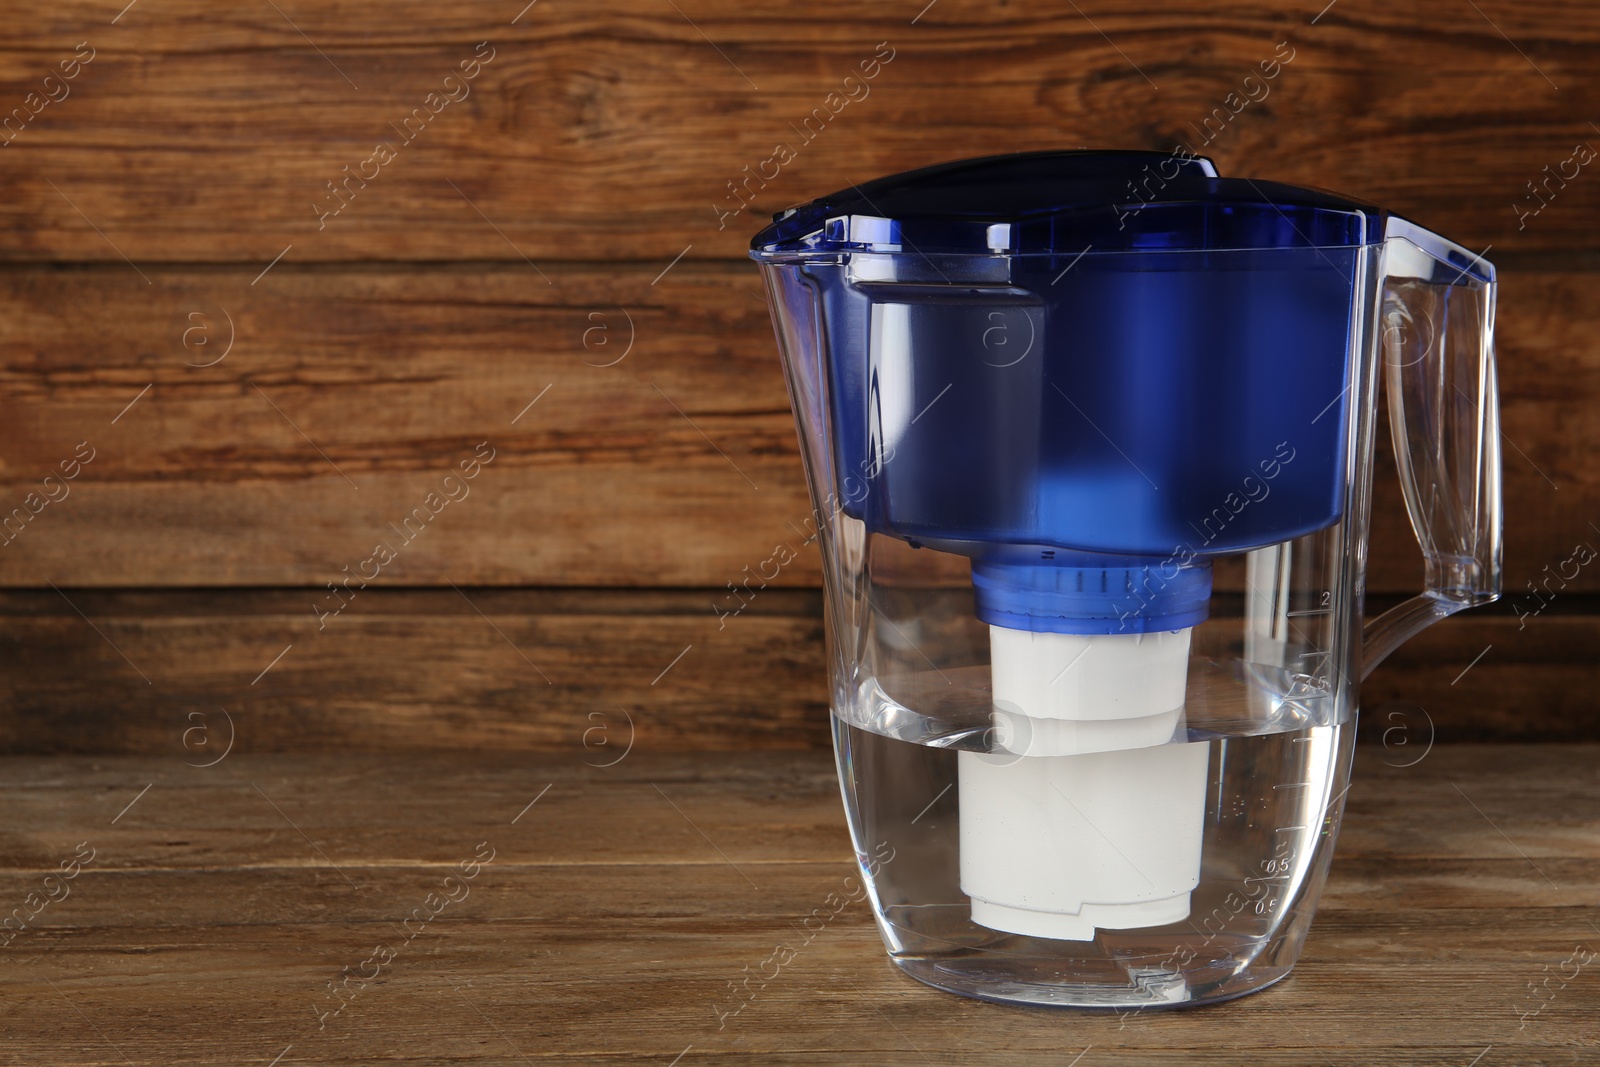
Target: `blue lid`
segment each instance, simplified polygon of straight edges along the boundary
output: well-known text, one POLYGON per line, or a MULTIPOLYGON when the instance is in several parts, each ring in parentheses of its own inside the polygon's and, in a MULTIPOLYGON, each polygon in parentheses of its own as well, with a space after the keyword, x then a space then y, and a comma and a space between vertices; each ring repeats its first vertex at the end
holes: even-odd
POLYGON ((959 160, 870 181, 781 212, 751 242, 756 258, 827 255, 851 252, 895 252, 994 255, 1076 254, 1091 246, 1097 252, 1133 250, 1210 250, 1340 247, 1377 243, 1383 239, 1385 213, 1377 207, 1326 192, 1273 182, 1219 177, 1210 159, 1145 151, 1045 151, 959 160))

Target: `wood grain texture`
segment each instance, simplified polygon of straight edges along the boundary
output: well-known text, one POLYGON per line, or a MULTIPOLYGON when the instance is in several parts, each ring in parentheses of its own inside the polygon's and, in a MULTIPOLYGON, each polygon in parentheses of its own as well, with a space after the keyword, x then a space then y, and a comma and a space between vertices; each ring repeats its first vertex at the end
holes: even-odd
MULTIPOLYGON (((307 591, 6 593, 0 601, 0 753, 148 753, 204 764, 232 742, 239 752, 501 750, 556 752, 571 760, 603 765, 626 751, 828 748, 829 737, 820 594, 768 589, 739 616, 719 623, 706 592, 471 590, 453 591, 368 590, 320 632, 307 591)), ((1480 611, 1446 621, 1410 642, 1366 681, 1361 730, 1396 767, 1418 760, 1435 743, 1496 740, 1582 740, 1594 737, 1593 694, 1600 686, 1600 618, 1550 613, 1527 621, 1480 611)))
POLYGON ((1479 250, 1587 250, 1600 184, 1574 179, 1526 226, 1512 206, 1595 132, 1588 122, 1600 107, 1600 20, 1578 0, 1549 0, 1441 17, 1431 4, 1345 0, 1325 14, 1255 1, 1204 14, 1180 0, 1080 6, 1064 1, 1001 8, 971 0, 862 6, 833 2, 792 10, 706 0, 676 7, 637 0, 536 7, 519 17, 514 1, 472 13, 418 2, 226 10, 194 0, 135 8, 112 24, 116 3, 78 1, 15 13, 27 37, 0 50, 6 108, 21 105, 80 40, 96 51, 59 103, 45 105, 4 150, 13 164, 0 205, 0 249, 27 260, 267 262, 292 243, 291 261, 400 259, 635 260, 659 267, 692 244, 694 257, 734 258, 765 214, 854 181, 958 156, 1084 144, 1169 150, 1182 141, 1204 149, 1228 172, 1341 189, 1403 212, 1479 250), (409 142, 397 129, 482 41, 494 52, 459 103, 444 105, 409 142), (729 190, 784 143, 797 158, 750 188, 748 209, 719 228, 720 214, 742 204, 729 190), (346 167, 372 175, 335 219, 318 221, 346 167), (894 58, 847 103, 844 80, 881 49, 894 58), (1261 91, 1242 80, 1276 55, 1285 41, 1293 57, 1261 91), (393 161, 361 168, 379 143, 395 145, 393 161), (807 138, 804 121, 821 107, 826 121, 807 138))
POLYGON ((308 592, 264 593, 219 603, 217 598, 105 597, 72 591, 71 604, 49 592, 4 621, 5 747, 24 750, 181 752, 191 763, 207 762, 232 735, 241 749, 546 749, 602 764, 634 744, 643 749, 821 747, 828 743, 819 595, 771 590, 744 614, 721 627, 705 594, 645 595, 592 590, 556 595, 475 590, 416 593, 368 591, 320 630, 308 592))
MULTIPOLYGON (((1402 762, 1427 738, 1594 737, 1594 568, 1566 581, 1524 631, 1510 612, 1539 606, 1528 590, 1600 532, 1596 220, 1600 193, 1592 168, 1529 194, 1581 144, 1600 144, 1600 17, 1577 0, 1463 7, 1356 0, 1298 10, 1254 0, 1206 13, 1184 2, 998 5, 966 0, 762 9, 715 0, 476 6, 354 3, 221 8, 195 0, 70 2, 8 9, 0 71, 0 515, 11 515, 86 441, 95 458, 0 554, 0 605, 1 751, 155 752, 193 759, 190 712, 238 714, 240 752, 317 747, 553 750, 583 761, 631 715, 640 748, 814 747, 826 743, 816 550, 806 547, 741 618, 720 629, 710 604, 779 543, 800 545, 810 512, 766 310, 743 244, 770 211, 865 178, 960 155, 1066 146, 1201 149, 1228 172, 1335 188, 1391 207, 1500 261, 1509 607, 1431 631, 1371 679, 1366 718, 1402 762), (481 444, 496 457, 326 632, 309 606, 396 528, 481 444), (1247 76, 1288 48, 1266 96, 1229 115, 1247 76), (447 105, 427 97, 477 55, 470 95, 447 105), (845 104, 834 94, 877 53, 868 96, 845 104), (332 193, 384 141, 396 156, 332 193), (796 158, 751 180, 782 141, 796 158)), ((1382 596, 1416 588, 1421 570, 1386 451, 1379 458, 1369 589, 1382 596)))
MULTIPOLYGON (((785 389, 758 278, 748 265, 679 265, 653 286, 649 270, 571 267, 546 283, 526 267, 277 269, 253 286, 249 269, 153 271, 151 287, 123 268, 0 270, 0 334, 9 354, 0 370, 0 491, 11 508, 83 440, 97 450, 65 501, 48 506, 23 535, 0 548, 0 585, 323 585, 367 556, 480 441, 497 450, 467 499, 450 507, 381 574, 380 583, 723 587, 791 541, 801 555, 773 581, 792 588, 819 584, 817 553, 801 544, 810 513, 785 389)), ((1499 328, 1506 480, 1507 590, 1516 593, 1598 534, 1600 474, 1589 459, 1600 444, 1600 280, 1588 273, 1511 271, 1504 277, 1499 328)), ((1419 588, 1421 568, 1381 429, 1369 587, 1380 593, 1419 588)), ((1580 569, 1567 591, 1600 590, 1600 568, 1580 569)))
POLYGON ((0 771, 8 825, 0 833, 0 893, 19 900, 82 841, 96 851, 67 896, 0 952, 0 984, 11 1007, 0 1023, 10 1061, 21 1064, 113 1064, 358 1063, 721 1064, 1060 1065, 1090 1048, 1083 1061, 1135 1065, 1462 1065, 1485 1053, 1504 1064, 1588 1064, 1599 1041, 1600 985, 1584 970, 1523 1026, 1528 986, 1596 937, 1585 908, 1600 889, 1600 799, 1592 772, 1596 748, 1441 746, 1413 768, 1385 767, 1378 751, 1359 752, 1335 862, 1309 942, 1294 975, 1268 992, 1197 1011, 1133 1016, 1022 1010, 963 1000, 921 986, 890 967, 866 909, 853 904, 812 940, 747 1009, 717 1025, 726 984, 794 938, 795 923, 854 871, 831 765, 822 754, 632 756, 609 770, 481 753, 442 757, 234 756, 205 771, 153 758, 6 760, 0 771), (316 1009, 327 982, 397 936, 397 923, 482 841, 495 850, 465 899, 430 923, 346 1009, 319 1029, 316 1009))

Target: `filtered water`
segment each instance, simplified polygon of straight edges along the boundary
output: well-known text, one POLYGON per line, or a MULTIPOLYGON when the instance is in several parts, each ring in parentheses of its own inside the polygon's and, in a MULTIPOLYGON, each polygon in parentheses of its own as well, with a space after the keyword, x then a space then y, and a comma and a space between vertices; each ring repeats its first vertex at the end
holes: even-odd
POLYGON ((1097 931, 1092 941, 1067 941, 1005 933, 973 923, 960 875, 959 750, 986 748, 984 731, 945 732, 929 729, 925 717, 899 713, 879 693, 870 714, 858 705, 855 720, 899 725, 899 738, 862 728, 835 714, 833 723, 840 774, 858 854, 873 860, 872 897, 881 932, 894 961, 915 978, 944 989, 986 999, 1126 1009, 1209 1002, 1248 993, 1284 977, 1299 954, 1329 859, 1344 796, 1335 784, 1347 780, 1353 722, 1337 724, 1314 712, 1323 701, 1278 702, 1296 712, 1263 719, 1210 720, 1175 740, 1208 744, 1208 768, 1199 880, 1187 920, 1155 928, 1097 931))

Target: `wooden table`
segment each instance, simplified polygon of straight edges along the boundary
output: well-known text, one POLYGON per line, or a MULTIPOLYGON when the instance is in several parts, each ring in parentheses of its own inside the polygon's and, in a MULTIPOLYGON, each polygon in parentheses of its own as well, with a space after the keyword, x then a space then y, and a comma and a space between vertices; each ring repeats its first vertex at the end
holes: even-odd
POLYGON ((743 1011, 718 1024, 730 983, 796 934, 794 924, 853 872, 831 762, 821 753, 630 755, 609 768, 583 765, 595 752, 551 753, 537 758, 232 755, 211 768, 186 767, 182 758, 17 758, 3 762, 3 903, 25 915, 51 870, 77 872, 0 952, 0 1061, 33 1064, 741 1064, 1338 1065, 1409 1064, 1448 1067, 1600 1063, 1600 960, 1563 977, 1574 951, 1600 949, 1600 746, 1439 746, 1413 767, 1386 767, 1382 750, 1361 753, 1336 863, 1299 970, 1277 988, 1218 1007, 1135 1017, 1008 1008, 960 999, 921 986, 890 967, 864 904, 851 904, 743 1011), (346 968, 369 979, 329 992, 346 968))

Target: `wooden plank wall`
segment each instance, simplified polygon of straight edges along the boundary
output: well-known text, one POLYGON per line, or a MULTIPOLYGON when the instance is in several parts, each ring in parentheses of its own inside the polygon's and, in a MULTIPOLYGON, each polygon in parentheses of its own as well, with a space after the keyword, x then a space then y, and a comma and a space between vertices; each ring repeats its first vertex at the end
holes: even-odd
MULTIPOLYGON (((950 157, 1054 147, 1199 148, 1227 172, 1328 187, 1384 204, 1479 250, 1502 268, 1499 334, 1506 450, 1506 587, 1520 592, 1600 537, 1600 304, 1600 165, 1573 166, 1600 137, 1600 13, 1578 0, 1440 5, 1372 0, 1304 4, 949 0, 762 7, 715 0, 545 0, 462 5, 288 2, 220 8, 194 0, 9 5, 0 59, 0 381, 0 499, 8 509, 69 467, 77 476, 0 555, 0 750, 184 752, 198 718, 227 710, 241 748, 573 747, 627 732, 646 748, 825 745, 818 562, 810 549, 744 615, 719 629, 711 601, 809 513, 761 286, 742 249, 766 214, 846 183, 950 157), (341 616, 320 630, 311 605, 396 522, 476 451, 479 477, 341 616), (1277 59, 1267 93, 1232 115, 1250 73, 1277 59), (838 109, 809 139, 800 124, 818 107, 838 109), (795 156, 772 177, 777 144, 795 156)), ((1600 568, 1587 567, 1542 602, 1523 597, 1435 629, 1373 675, 1366 699, 1372 737, 1398 724, 1447 739, 1596 737, 1600 568)), ((1421 570, 1384 449, 1369 584, 1380 602, 1417 586, 1421 570)))

